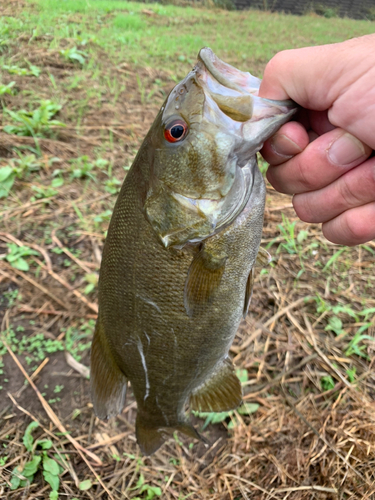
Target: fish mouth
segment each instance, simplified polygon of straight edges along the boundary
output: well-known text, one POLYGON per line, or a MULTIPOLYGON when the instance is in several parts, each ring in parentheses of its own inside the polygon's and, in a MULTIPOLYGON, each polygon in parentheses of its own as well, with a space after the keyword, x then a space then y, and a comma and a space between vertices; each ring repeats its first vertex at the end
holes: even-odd
POLYGON ((253 112, 253 102, 252 95, 256 95, 259 89, 261 80, 247 73, 243 72, 219 59, 209 47, 203 47, 198 54, 198 61, 195 68, 196 70, 198 81, 218 106, 222 112, 231 118, 236 121, 243 122, 251 119, 253 112))
POLYGON ((248 72, 244 72, 219 59, 209 47, 205 47, 200 50, 195 68, 197 79, 207 95, 212 99, 223 113, 236 122, 256 121, 272 115, 289 115, 294 113, 296 109, 296 105, 292 100, 279 101, 275 101, 258 97, 261 80, 248 72))

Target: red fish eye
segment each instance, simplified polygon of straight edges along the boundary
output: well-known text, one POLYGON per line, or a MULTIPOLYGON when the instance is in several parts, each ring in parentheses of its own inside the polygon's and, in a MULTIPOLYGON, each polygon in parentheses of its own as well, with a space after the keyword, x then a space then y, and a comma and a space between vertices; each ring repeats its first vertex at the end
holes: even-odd
POLYGON ((178 119, 180 120, 175 120, 166 126, 165 130, 164 131, 164 136, 167 141, 171 143, 174 143, 182 140, 186 135, 188 128, 187 124, 182 120, 178 119))

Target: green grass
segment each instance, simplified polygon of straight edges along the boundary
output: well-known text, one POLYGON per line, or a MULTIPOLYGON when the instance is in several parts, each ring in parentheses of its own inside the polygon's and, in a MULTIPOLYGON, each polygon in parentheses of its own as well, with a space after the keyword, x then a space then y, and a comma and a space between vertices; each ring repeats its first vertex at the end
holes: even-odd
MULTIPOLYGON (((176 7, 172 5, 147 4, 147 10, 155 12, 155 16, 148 16, 141 13, 145 8, 144 3, 96 0, 89 2, 85 0, 69 0, 62 2, 54 0, 36 0, 38 8, 31 17, 28 13, 22 18, 22 31, 32 30, 40 36, 48 34, 54 38, 48 45, 52 48, 58 47, 59 39, 68 38, 78 44, 91 40, 109 52, 116 61, 132 61, 142 65, 154 65, 161 64, 160 68, 184 71, 194 62, 197 53, 201 47, 208 45, 225 60, 242 61, 243 68, 251 69, 254 64, 259 74, 262 65, 278 51, 292 47, 338 42, 345 38, 353 37, 374 32, 373 22, 344 19, 331 20, 314 16, 303 17, 254 11, 234 12, 176 7)), ((92 55, 94 51, 91 46, 87 51, 92 55)))

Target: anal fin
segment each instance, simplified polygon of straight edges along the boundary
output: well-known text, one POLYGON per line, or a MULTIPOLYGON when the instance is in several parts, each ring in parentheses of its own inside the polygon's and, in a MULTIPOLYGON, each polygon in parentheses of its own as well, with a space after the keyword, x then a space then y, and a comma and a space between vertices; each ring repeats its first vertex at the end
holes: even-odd
POLYGON ((91 393, 95 414, 101 419, 107 419, 115 416, 121 412, 124 406, 127 386, 127 379, 116 363, 110 350, 103 328, 99 319, 98 319, 95 330, 91 351, 91 371, 90 375, 91 393))
POLYGON ((210 377, 203 384, 193 391, 190 397, 190 407, 194 410, 204 412, 219 412, 232 410, 238 407, 242 402, 242 391, 241 384, 235 373, 233 363, 228 359, 221 363, 210 377))

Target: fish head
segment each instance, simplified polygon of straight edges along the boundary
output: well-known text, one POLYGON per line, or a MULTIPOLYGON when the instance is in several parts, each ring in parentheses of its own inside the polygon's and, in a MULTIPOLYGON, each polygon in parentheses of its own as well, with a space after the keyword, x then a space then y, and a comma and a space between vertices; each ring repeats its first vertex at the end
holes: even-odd
POLYGON ((296 105, 291 101, 271 101, 257 96, 261 80, 224 63, 208 48, 204 48, 199 52, 197 64, 181 82, 176 85, 166 100, 149 134, 152 152, 151 159, 150 184, 145 204, 145 214, 163 245, 180 248, 187 244, 202 241, 233 221, 243 209, 250 195, 254 170, 256 166, 256 154, 261 148, 265 140, 274 134, 280 126, 288 120, 296 110, 296 105))

